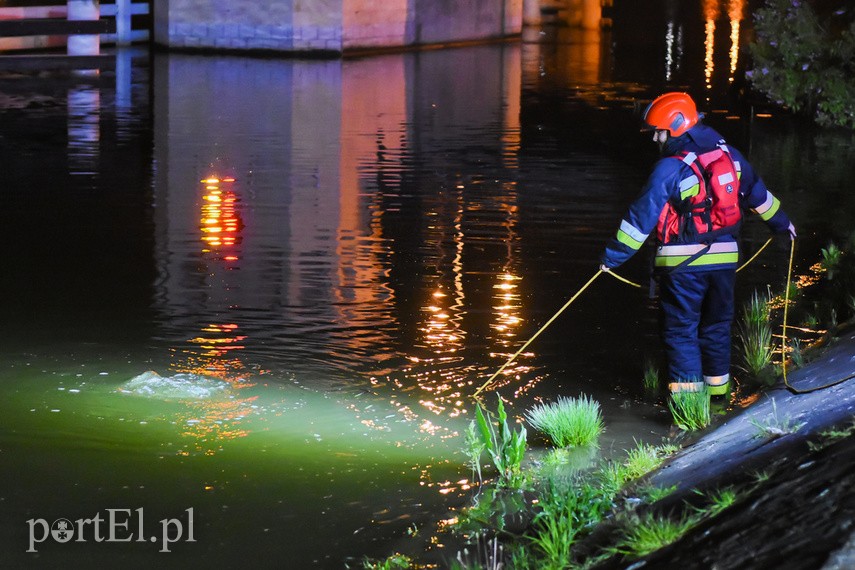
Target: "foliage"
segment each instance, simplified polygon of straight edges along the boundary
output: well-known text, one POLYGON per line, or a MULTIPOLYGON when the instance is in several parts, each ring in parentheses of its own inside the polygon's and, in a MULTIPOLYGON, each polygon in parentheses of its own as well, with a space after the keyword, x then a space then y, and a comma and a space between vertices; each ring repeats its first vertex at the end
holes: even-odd
POLYGON ((675 424, 680 428, 686 431, 694 431, 704 429, 709 425, 711 420, 710 403, 710 396, 707 389, 705 388, 698 391, 692 392, 685 391, 673 393, 668 403, 675 424))
POLYGON ((507 486, 516 488, 521 487, 524 481, 524 477, 521 471, 521 464, 525 454, 527 433, 523 425, 518 431, 512 432, 508 424, 507 416, 501 396, 498 396, 497 421, 495 426, 490 412, 483 409, 479 402, 476 408, 476 420, 487 452, 499 473, 501 483, 507 486))
POLYGON ((659 370, 651 360, 648 360, 645 364, 643 376, 643 386, 645 391, 649 393, 655 393, 659 391, 660 383, 660 377, 659 370))
POLYGON ((824 126, 841 126, 855 129, 855 18, 855 8, 842 8, 819 15, 806 0, 766 0, 762 8, 754 13, 755 40, 750 47, 754 68, 745 73, 754 88, 777 103, 798 112, 812 115, 817 123, 824 126))
POLYGON ((647 513, 641 516, 631 518, 624 530, 624 534, 614 548, 615 552, 634 557, 644 556, 672 543, 682 537, 698 521, 695 517, 684 515, 676 520, 652 513, 647 513))
POLYGON ((448 567, 452 570, 501 570, 503 567, 504 551, 504 547, 496 537, 489 540, 480 534, 476 536, 476 543, 472 551, 466 548, 459 552, 454 560, 453 559, 448 567))
POLYGON ((659 467, 666 458, 676 452, 677 447, 670 445, 655 446, 641 442, 637 442, 636 447, 627 451, 627 457, 623 464, 625 471, 625 481, 635 479, 659 467))
POLYGON ((394 554, 381 561, 372 561, 367 559, 363 561, 363 568, 367 570, 384 570, 407 569, 411 567, 412 563, 412 559, 406 555, 400 554, 394 554))
POLYGON ((478 536, 487 529, 497 534, 506 534, 507 528, 520 527, 523 521, 531 516, 526 513, 527 505, 522 494, 517 491, 504 488, 487 487, 485 491, 473 497, 471 505, 461 509, 453 529, 460 534, 478 536))
POLYGON ((533 526, 534 535, 530 538, 541 560, 540 568, 565 568, 571 565, 571 549, 577 537, 602 519, 611 507, 613 494, 580 475, 563 478, 550 478, 538 490, 538 505, 540 510, 535 517, 533 526))
POLYGON ((828 279, 833 279, 836 271, 841 263, 842 250, 836 246, 832 241, 827 248, 822 248, 821 251, 822 257, 821 266, 827 273, 828 279))
POLYGON ((755 291, 743 309, 743 317, 738 326, 738 335, 742 348, 742 357, 746 371, 755 377, 759 377, 771 364, 774 349, 772 345, 772 329, 769 318, 769 299, 768 295, 762 295, 755 291))
POLYGON ((766 416, 762 422, 752 418, 749 422, 757 428, 757 437, 774 438, 790 434, 795 433, 806 424, 794 422, 789 416, 780 417, 777 408, 776 401, 771 398, 772 412, 766 416))
POLYGON ((639 494, 647 503, 654 503, 672 494, 677 489, 677 485, 674 485, 666 487, 648 485, 639 489, 639 494))
POLYGON ((549 404, 541 404, 533 408, 526 413, 526 418, 533 427, 547 434, 555 445, 560 447, 571 446, 587 446, 595 443, 603 429, 603 420, 599 403, 583 394, 578 398, 559 397, 556 402, 549 404))
POLYGON ((699 508, 695 509, 699 514, 710 517, 716 516, 734 504, 739 497, 737 492, 734 488, 729 487, 723 489, 706 493, 697 492, 706 498, 709 503, 705 508, 699 508))
POLYGON ((477 429, 475 420, 469 422, 465 438, 466 444, 465 452, 468 458, 468 463, 473 472, 473 476, 477 474, 477 478, 479 483, 483 482, 480 458, 486 446, 477 429))

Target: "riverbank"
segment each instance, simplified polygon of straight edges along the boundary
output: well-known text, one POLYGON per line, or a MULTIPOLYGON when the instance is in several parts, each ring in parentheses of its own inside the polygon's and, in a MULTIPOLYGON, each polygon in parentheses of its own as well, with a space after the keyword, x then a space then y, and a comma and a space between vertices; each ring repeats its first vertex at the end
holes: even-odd
MULTIPOLYGON (((758 568, 835 570, 855 567, 855 491, 855 380, 846 380, 833 386, 824 386, 855 374, 855 332, 850 331, 834 340, 815 361, 787 375, 791 390, 782 383, 763 393, 755 402, 685 448, 644 480, 644 485, 675 489, 664 500, 637 508, 639 515, 648 510, 663 516, 678 516, 711 495, 726 489, 735 490, 736 500, 719 514, 696 525, 675 542, 639 559, 611 559, 595 567, 602 570, 621 568, 690 568, 745 569, 758 568)), ((619 529, 608 522, 591 536, 591 542, 600 542, 619 529)), ((630 503, 634 500, 627 494, 623 499, 630 503)))

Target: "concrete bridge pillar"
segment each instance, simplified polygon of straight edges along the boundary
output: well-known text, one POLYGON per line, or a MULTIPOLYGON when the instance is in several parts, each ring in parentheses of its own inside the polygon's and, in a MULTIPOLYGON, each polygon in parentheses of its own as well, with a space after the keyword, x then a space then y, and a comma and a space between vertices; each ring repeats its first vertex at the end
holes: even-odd
POLYGON ((602 10, 602 0, 523 0, 523 23, 527 26, 538 26, 546 22, 550 22, 577 28, 592 30, 601 28, 602 10), (544 12, 548 13, 548 17, 544 19, 544 12))
POLYGON ((542 24, 541 0, 523 0, 523 24, 527 26, 534 26, 542 24))

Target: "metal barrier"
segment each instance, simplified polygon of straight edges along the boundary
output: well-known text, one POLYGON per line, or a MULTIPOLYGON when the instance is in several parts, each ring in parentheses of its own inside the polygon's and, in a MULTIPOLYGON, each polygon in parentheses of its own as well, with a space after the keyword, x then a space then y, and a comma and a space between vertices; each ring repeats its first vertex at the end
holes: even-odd
POLYGON ((69 0, 65 6, 0 7, 0 68, 40 68, 89 69, 115 66, 115 56, 100 54, 99 46, 103 44, 127 45, 148 40, 151 33, 149 29, 133 29, 133 16, 150 14, 150 3, 124 0, 101 4, 96 0, 69 0), (46 53, 66 47, 67 54, 46 53))

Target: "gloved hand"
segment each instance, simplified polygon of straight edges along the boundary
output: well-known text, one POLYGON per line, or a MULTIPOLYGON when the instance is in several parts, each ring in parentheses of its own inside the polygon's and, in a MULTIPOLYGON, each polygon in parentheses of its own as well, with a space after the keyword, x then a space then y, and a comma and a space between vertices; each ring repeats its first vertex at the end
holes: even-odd
POLYGON ((605 264, 601 264, 599 268, 602 272, 609 272, 611 268, 607 267, 605 264))
POLYGON ((792 222, 788 225, 787 231, 792 242, 797 236, 797 234, 794 226, 792 222))

